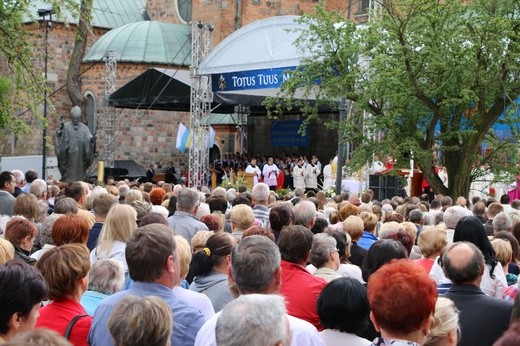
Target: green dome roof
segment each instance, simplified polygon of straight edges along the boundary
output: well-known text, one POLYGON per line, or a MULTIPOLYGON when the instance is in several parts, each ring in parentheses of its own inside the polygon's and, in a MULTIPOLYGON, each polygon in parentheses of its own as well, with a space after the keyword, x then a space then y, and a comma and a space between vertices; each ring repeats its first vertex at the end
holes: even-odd
POLYGON ((189 66, 191 63, 191 27, 188 25, 165 23, 156 21, 142 21, 128 24, 111 30, 98 39, 85 55, 83 62, 92 62, 103 61, 110 51, 115 51, 117 62, 128 62, 158 64, 179 65, 189 66))

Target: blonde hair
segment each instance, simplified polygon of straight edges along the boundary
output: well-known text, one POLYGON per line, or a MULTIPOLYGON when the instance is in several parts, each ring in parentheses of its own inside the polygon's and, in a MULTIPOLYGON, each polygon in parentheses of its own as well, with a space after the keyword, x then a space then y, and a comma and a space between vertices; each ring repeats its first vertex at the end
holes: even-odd
POLYGON ((126 195, 125 196, 125 202, 126 204, 130 204, 134 201, 143 201, 143 196, 141 191, 136 189, 131 189, 133 190, 128 191, 126 195))
POLYGON ((343 222, 343 230, 350 235, 353 241, 357 241, 363 234, 364 226, 363 220, 359 216, 351 215, 350 214, 343 222))
POLYGON ((188 242, 184 237, 177 235, 174 236, 176 243, 176 249, 178 257, 180 264, 180 278, 181 280, 185 279, 189 271, 190 264, 192 259, 192 255, 190 246, 188 242))
POLYGON ((3 238, 0 238, 0 264, 3 264, 13 259, 14 257, 14 247, 11 242, 3 238))
POLYGON ((512 247, 508 240, 500 239, 493 239, 492 241, 491 239, 491 244, 496 254, 497 259, 498 259, 502 266, 504 266, 508 264, 512 259, 512 247))
POLYGON ((244 204, 239 204, 241 205, 236 205, 231 209, 230 216, 231 221, 234 226, 240 231, 244 231, 253 225, 255 218, 252 208, 244 204))
POLYGON ((212 231, 208 231, 202 230, 204 231, 199 231, 192 237, 191 242, 192 253, 196 253, 204 248, 206 243, 210 236, 214 234, 214 232, 212 231))
POLYGON ((386 222, 381 225, 379 232, 380 236, 383 237, 383 234, 387 231, 393 231, 404 230, 405 232, 405 227, 401 224, 395 221, 389 221, 391 222, 386 222))
POLYGON ((436 302, 435 311, 433 317, 433 322, 430 329, 430 334, 427 338, 423 346, 428 346, 441 345, 443 340, 451 331, 456 330, 459 334, 459 312, 452 300, 444 297, 439 297, 436 302))
POLYGON ((415 224, 411 222, 407 221, 405 221, 401 223, 405 231, 410 237, 411 238, 413 243, 415 244, 415 242, 417 235, 417 228, 415 224))
POLYGON ((366 211, 362 212, 359 215, 363 221, 364 226, 364 230, 365 230, 369 232, 373 232, 374 231, 378 221, 378 219, 376 215, 370 211, 371 212, 364 212, 366 211))
POLYGON ((137 213, 134 208, 128 205, 118 204, 112 207, 108 213, 99 237, 96 252, 98 259, 104 258, 102 255, 108 256, 109 253, 114 241, 119 241, 125 243, 137 227, 136 221, 137 213))
POLYGON ((443 247, 444 249, 447 244, 446 237, 446 229, 442 226, 424 226, 418 238, 417 244, 419 247, 423 256, 427 258, 428 257, 442 251, 443 247))
POLYGON ((117 187, 112 185, 108 185, 107 184, 106 189, 108 193, 117 197, 119 197, 119 191, 117 187))

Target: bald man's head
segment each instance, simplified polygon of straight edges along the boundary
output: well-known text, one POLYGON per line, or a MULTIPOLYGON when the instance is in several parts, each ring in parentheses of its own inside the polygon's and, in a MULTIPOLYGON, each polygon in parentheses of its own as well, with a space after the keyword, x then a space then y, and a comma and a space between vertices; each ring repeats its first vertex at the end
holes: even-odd
POLYGON ((482 253, 474 244, 467 242, 457 242, 442 256, 442 263, 445 274, 454 284, 472 284, 481 279, 484 269, 485 261, 482 253))

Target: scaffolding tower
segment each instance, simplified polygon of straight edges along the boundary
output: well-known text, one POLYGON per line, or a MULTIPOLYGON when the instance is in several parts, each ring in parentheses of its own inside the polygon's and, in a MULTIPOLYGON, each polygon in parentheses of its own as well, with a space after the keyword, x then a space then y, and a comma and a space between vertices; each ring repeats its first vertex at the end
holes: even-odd
POLYGON ((190 125, 191 143, 189 149, 189 165, 188 184, 192 187, 206 186, 209 179, 209 123, 202 120, 209 116, 211 104, 213 97, 211 90, 211 81, 209 75, 200 75, 199 70, 200 63, 207 57, 212 45, 212 36, 213 28, 211 25, 198 22, 192 24, 192 50, 191 48, 192 62, 190 72, 192 83, 190 99, 190 125))
POLYGON ((105 167, 114 167, 114 154, 116 147, 115 141, 116 137, 115 131, 116 131, 115 123, 116 117, 115 112, 115 108, 109 106, 109 96, 116 90, 117 68, 116 53, 113 51, 109 51, 107 56, 104 58, 105 64, 105 79, 104 102, 104 127, 105 135, 103 159, 105 167))

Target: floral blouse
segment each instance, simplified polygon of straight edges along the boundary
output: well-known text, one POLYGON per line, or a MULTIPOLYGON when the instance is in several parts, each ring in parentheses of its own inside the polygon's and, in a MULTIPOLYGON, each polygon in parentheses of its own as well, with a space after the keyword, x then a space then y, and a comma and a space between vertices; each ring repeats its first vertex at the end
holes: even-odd
POLYGON ((373 341, 373 345, 376 346, 420 346, 420 345, 412 341, 393 339, 386 339, 379 337, 373 341))

